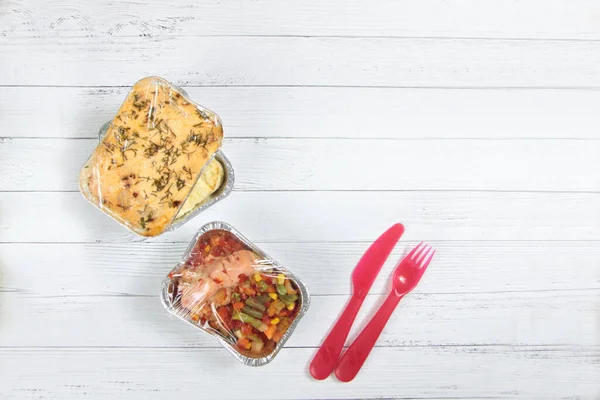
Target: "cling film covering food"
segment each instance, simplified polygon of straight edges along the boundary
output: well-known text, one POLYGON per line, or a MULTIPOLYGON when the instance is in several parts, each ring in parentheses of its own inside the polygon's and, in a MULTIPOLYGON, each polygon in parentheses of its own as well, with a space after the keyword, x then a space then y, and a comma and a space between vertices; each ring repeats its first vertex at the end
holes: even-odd
MULTIPOLYGON (((213 159, 207 164, 175 218, 167 230, 172 230, 184 224, 208 208, 227 197, 233 190, 235 179, 233 166, 220 148, 215 154, 213 159)), ((102 141, 111 125, 111 120, 100 128, 98 135, 99 140, 102 141)), ((182 88, 181 92, 187 94, 182 88)))
POLYGON ((270 258, 230 226, 221 222, 214 222, 201 228, 179 264, 173 269, 163 283, 163 303, 169 311, 185 321, 215 336, 239 359, 246 364, 256 366, 265 364, 272 360, 292 332, 299 320, 308 309, 309 295, 303 283, 283 267, 270 258))
POLYGON ((222 123, 216 114, 192 102, 184 91, 157 77, 148 77, 139 81, 133 86, 112 122, 108 126, 105 135, 82 169, 79 178, 81 192, 89 201, 134 232, 144 236, 155 236, 167 230, 173 222, 193 211, 196 206, 201 204, 223 184, 225 172, 223 166, 215 157, 223 138, 222 123), (185 205, 189 198, 195 204, 185 205))

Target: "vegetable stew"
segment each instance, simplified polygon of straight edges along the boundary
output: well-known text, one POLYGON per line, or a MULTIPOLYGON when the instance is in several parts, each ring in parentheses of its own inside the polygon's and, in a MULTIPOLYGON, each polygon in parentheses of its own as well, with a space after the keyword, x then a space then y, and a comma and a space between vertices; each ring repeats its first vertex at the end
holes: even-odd
POLYGON ((172 304, 181 316, 206 330, 213 330, 236 346, 243 355, 255 358, 263 357, 274 351, 277 344, 282 338, 298 314, 302 299, 297 284, 283 272, 274 267, 272 261, 263 259, 233 234, 224 230, 211 230, 200 236, 189 256, 182 266, 170 274, 171 283, 170 294, 172 304))

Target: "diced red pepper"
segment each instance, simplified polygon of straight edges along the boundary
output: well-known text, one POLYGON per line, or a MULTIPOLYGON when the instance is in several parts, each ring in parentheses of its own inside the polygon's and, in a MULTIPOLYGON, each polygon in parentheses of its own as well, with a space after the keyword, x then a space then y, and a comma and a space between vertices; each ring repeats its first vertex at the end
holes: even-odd
POLYGON ((232 329, 235 330, 241 329, 241 327, 243 323, 241 321, 237 320, 232 320, 232 329))
POLYGON ((190 256, 189 255, 188 261, 189 265, 194 266, 198 265, 202 263, 204 258, 202 253, 195 250, 194 250, 190 256))
POLYGON ((231 314, 228 307, 224 306, 217 308, 217 312, 219 316, 223 322, 226 327, 230 327, 231 325, 231 314))

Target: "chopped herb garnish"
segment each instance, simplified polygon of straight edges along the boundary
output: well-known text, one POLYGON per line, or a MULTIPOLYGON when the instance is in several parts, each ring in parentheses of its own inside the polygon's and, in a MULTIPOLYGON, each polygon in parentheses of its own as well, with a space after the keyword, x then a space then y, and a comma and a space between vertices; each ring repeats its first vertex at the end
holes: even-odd
POLYGON ((160 148, 159 145, 149 140, 150 146, 145 149, 144 152, 145 156, 148 158, 152 157, 153 156, 158 152, 160 148))
POLYGON ((161 175, 158 179, 153 179, 152 185, 154 186, 156 190, 154 191, 158 192, 162 191, 166 186, 168 182, 168 181, 165 175, 161 175))
POLYGON ((186 174, 187 179, 191 180, 193 176, 191 171, 188 167, 184 166, 183 165, 182 169, 186 174))
POLYGON ((204 148, 208 142, 208 138, 203 136, 202 134, 196 133, 192 130, 188 136, 187 141, 194 144, 198 147, 202 147, 204 148))
MULTIPOLYGON (((186 125, 189 132, 181 131, 182 127, 175 121, 165 117, 169 114, 161 113, 165 105, 170 103, 170 108, 189 106, 189 100, 177 92, 171 91, 163 93, 157 88, 150 91, 133 92, 127 104, 128 109, 121 112, 111 124, 107 139, 103 141, 103 149, 110 154, 107 169, 113 169, 128 166, 113 172, 119 174, 122 181, 121 185, 130 191, 132 198, 137 198, 139 203, 147 203, 151 196, 157 199, 152 202, 159 202, 173 208, 179 208, 184 201, 182 197, 193 184, 193 180, 197 174, 197 165, 191 155, 199 150, 206 149, 215 139, 211 130, 214 116, 209 112, 200 108, 185 114, 188 119, 186 125), (143 176, 139 176, 141 169, 135 169, 141 165, 146 171, 143 176), (178 127, 179 131, 175 132, 172 127, 178 127), (155 103, 154 99, 163 99, 155 103), (131 164, 133 157, 137 159, 131 164)), ((143 212, 138 209, 139 225, 144 229, 149 229, 148 224, 156 219, 152 209, 145 207, 143 212)))
POLYGON ((178 178, 176 184, 178 190, 181 190, 184 186, 185 188, 185 180, 180 178, 178 178))
MULTIPOLYGON (((142 216, 139 221, 140 225, 143 229, 146 229, 146 225, 151 222, 154 221, 153 213, 151 210, 147 215, 146 217, 142 216)), ((149 206, 146 206, 143 212, 145 213, 148 207, 149 206)))
POLYGON ((142 101, 138 100, 133 102, 133 106, 139 111, 141 112, 146 106, 149 102, 149 100, 146 100, 142 101))

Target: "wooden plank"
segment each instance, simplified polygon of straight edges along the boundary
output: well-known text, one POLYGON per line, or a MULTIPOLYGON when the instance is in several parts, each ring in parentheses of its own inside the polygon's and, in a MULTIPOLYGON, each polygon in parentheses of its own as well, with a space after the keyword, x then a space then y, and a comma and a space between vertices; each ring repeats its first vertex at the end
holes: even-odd
POLYGON ((286 382, 285 389, 279 387, 276 395, 278 399, 383 398, 424 399, 456 399, 514 398, 525 399, 554 398, 595 399, 600 391, 597 378, 600 371, 600 361, 596 347, 452 347, 376 348, 353 383, 344 385, 332 378, 316 384, 306 371, 314 349, 284 349, 273 363, 261 368, 250 368, 238 362, 224 350, 110 348, 88 349, 69 348, 47 349, 0 349, 0 364, 3 370, 0 394, 3 398, 37 399, 41 397, 60 398, 66 397, 100 399, 153 399, 197 397, 199 392, 207 398, 224 398, 265 399, 265 390, 249 390, 266 376, 274 382, 286 382))
POLYGON ((283 3, 273 0, 197 3, 189 0, 144 2, 137 0, 116 3, 105 0, 85 5, 75 0, 62 0, 51 5, 42 2, 33 6, 26 0, 12 0, 6 4, 0 15, 0 35, 12 38, 57 36, 62 37, 106 37, 143 36, 149 39, 171 35, 240 35, 373 36, 488 37, 567 38, 576 39, 600 37, 597 19, 600 10, 597 3, 591 0, 535 0, 511 2, 496 0, 482 2, 475 0, 380 1, 370 4, 354 1, 287 1, 283 3))
POLYGON ((126 241, 189 241, 200 226, 209 221, 225 219, 254 241, 371 241, 394 222, 401 221, 407 226, 405 240, 600 240, 600 228, 597 223, 600 217, 600 193, 474 192, 237 192, 180 228, 153 239, 145 239, 135 236, 85 201, 78 192, 40 192, 36 193, 16 192, 1 192, 0 197, 0 242, 65 242, 126 241))
MULTIPOLYGON (((111 295, 154 296, 167 273, 180 259, 189 243, 147 243, 27 244, 10 243, 0 244, 0 291, 21 293, 31 296, 84 296, 111 295)), ((437 255, 426 277, 416 289, 416 293, 431 294, 542 291, 553 297, 552 291, 573 290, 588 288, 600 288, 600 269, 594 267, 600 259, 600 245, 596 242, 555 241, 551 242, 531 241, 522 242, 508 241, 432 241, 431 245, 437 250, 437 255)), ((256 243, 260 247, 297 274, 307 285, 313 295, 351 294, 350 276, 352 269, 368 246, 368 242, 320 242, 316 243, 256 243)), ((384 294, 388 292, 390 275, 397 264, 418 242, 402 240, 384 265, 370 292, 374 294, 384 294)))
MULTIPOLYGON (((378 343, 379 346, 482 345, 600 345, 600 327, 596 322, 600 307, 597 301, 600 289, 545 293, 414 294, 407 297, 388 323, 378 343)), ((157 295, 146 297, 116 297, 86 296, 35 297, 17 293, 3 293, 0 302, 3 312, 3 322, 0 331, 3 347, 81 347, 221 347, 213 338, 172 317, 163 309, 157 295), (45 333, 40 336, 39 327, 43 327, 45 333)), ((313 296, 310 309, 288 342, 289 347, 318 347, 347 300, 348 296, 313 296)), ((383 301, 384 296, 368 296, 353 328, 353 336, 359 332, 383 301)))
MULTIPOLYGON (((224 120, 226 137, 365 138, 429 138, 476 138, 480 139, 549 138, 596 139, 600 130, 600 116, 595 105, 600 103, 600 90, 549 90, 515 89, 509 90, 365 88, 319 87, 185 87, 191 97, 219 114, 224 120), (368 117, 368 128, 359 122, 368 117)), ((100 126, 113 117, 128 91, 125 87, 84 88, 76 87, 0 87, 0 137, 60 137, 95 138, 100 126)))
MULTIPOLYGON (((600 170, 600 140, 499 140, 399 140, 279 139, 226 139, 223 148, 233 164, 236 172, 236 190, 266 190, 459 190, 600 191, 600 181, 586 172, 600 170)), ((8 139, 0 142, 0 190, 13 191, 45 190, 50 191, 78 191, 77 179, 80 169, 98 143, 97 139, 70 140, 66 139, 8 139)))
POLYGON ((236 37, 170 37, 148 40, 142 37, 108 38, 72 38, 48 37, 15 39, 0 36, 0 85, 129 86, 144 75, 159 74, 179 85, 196 86, 262 86, 269 85, 316 86, 469 87, 599 87, 600 81, 597 66, 600 62, 600 48, 595 41, 543 41, 454 39, 444 40, 417 38, 398 39, 380 38, 236 37), (199 51, 205 56, 197 57, 199 51))

